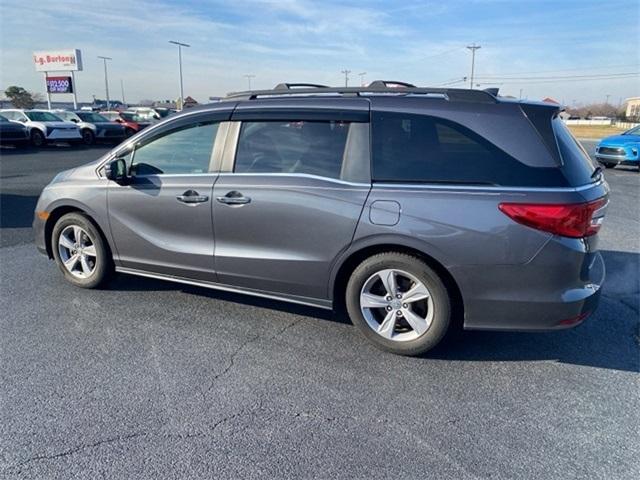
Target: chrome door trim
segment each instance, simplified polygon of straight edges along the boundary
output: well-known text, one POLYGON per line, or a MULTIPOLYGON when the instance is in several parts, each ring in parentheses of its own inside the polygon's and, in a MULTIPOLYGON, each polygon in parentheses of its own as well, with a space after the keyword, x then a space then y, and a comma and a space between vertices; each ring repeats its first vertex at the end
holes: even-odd
POLYGON ((206 288, 234 293, 238 293, 258 297, 314 307, 329 310, 333 310, 332 301, 324 299, 316 299, 305 297, 287 296, 249 289, 211 282, 194 280, 170 275, 155 273, 124 267, 116 266, 115 270, 120 273, 128 274, 143 277, 162 280, 206 288))

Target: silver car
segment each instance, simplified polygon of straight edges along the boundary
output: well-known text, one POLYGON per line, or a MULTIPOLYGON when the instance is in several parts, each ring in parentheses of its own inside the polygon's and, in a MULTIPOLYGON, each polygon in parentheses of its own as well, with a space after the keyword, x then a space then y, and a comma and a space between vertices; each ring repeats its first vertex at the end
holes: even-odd
POLYGON ((395 87, 376 82, 365 88, 334 88, 288 85, 273 90, 237 93, 217 103, 179 113, 143 131, 96 161, 58 175, 42 192, 35 211, 34 227, 38 249, 56 262, 67 280, 78 287, 93 288, 105 283, 113 271, 265 297, 329 309, 345 307, 353 323, 377 346, 399 354, 416 355, 433 348, 453 329, 552 330, 576 326, 596 309, 605 269, 596 241, 608 203, 608 184, 558 117, 558 106, 506 100, 485 91, 395 87))

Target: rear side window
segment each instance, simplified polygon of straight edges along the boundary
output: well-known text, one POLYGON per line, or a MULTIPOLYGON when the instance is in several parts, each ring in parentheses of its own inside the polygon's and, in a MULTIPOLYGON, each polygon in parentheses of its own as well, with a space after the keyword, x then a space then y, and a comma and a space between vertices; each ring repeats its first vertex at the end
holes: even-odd
POLYGON ((596 166, 584 149, 571 133, 565 124, 559 117, 555 117, 552 122, 556 139, 563 164, 562 170, 572 187, 580 186, 593 182, 592 176, 596 166))
POLYGON ((234 172, 239 173, 291 173, 308 174, 332 178, 341 178, 343 159, 350 126, 350 122, 332 121, 267 121, 265 122, 242 122, 237 151, 234 172))
POLYGON ((463 126, 451 121, 431 116, 390 112, 374 112, 372 125, 373 149, 372 178, 376 181, 503 185, 504 186, 565 186, 566 182, 557 168, 533 168, 525 165, 509 155, 478 134, 463 126))

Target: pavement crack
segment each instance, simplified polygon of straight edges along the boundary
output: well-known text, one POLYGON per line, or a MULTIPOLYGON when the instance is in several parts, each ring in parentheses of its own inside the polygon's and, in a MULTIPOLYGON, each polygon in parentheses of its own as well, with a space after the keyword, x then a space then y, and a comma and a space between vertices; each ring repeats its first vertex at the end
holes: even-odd
POLYGON ((100 440, 95 442, 82 444, 66 450, 57 453, 45 455, 43 454, 30 457, 16 464, 9 466, 8 469, 17 468, 19 469, 24 466, 37 461, 54 460, 72 455, 82 451, 99 447, 103 445, 108 444, 128 441, 140 437, 146 436, 147 432, 138 432, 130 434, 117 436, 100 440))
POLYGON ((229 357, 227 364, 221 371, 213 376, 207 389, 203 393, 202 391, 203 402, 206 401, 207 394, 212 390, 215 384, 218 379, 224 376, 234 367, 236 358, 243 350, 248 345, 260 339, 261 337, 259 334, 248 339, 242 343, 233 351, 229 357))
POLYGON ((280 336, 286 331, 300 323, 303 320, 300 318, 288 324, 275 333, 271 338, 272 339, 276 337, 280 336))

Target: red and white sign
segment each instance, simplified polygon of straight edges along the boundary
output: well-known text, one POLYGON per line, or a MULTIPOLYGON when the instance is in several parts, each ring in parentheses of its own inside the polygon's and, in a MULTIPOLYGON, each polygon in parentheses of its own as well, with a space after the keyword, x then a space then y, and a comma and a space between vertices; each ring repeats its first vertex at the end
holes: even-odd
POLYGON ((82 71, 82 65, 81 52, 78 48, 71 50, 34 52, 33 59, 36 71, 41 72, 66 71, 82 71))

